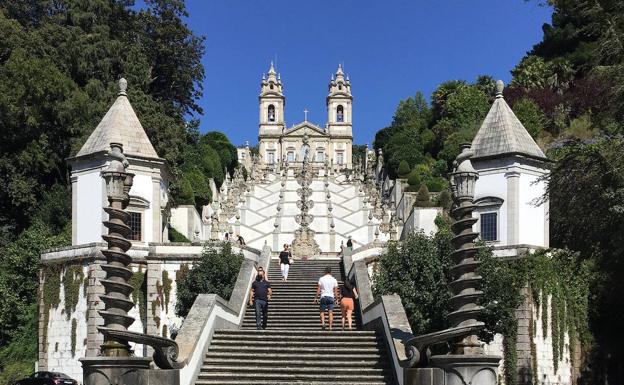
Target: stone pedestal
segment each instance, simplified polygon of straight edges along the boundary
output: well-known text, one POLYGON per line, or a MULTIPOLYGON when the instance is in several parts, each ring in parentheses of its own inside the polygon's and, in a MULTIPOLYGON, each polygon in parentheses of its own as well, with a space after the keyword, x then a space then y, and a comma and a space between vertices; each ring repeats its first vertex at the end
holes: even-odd
POLYGON ((80 360, 83 366, 83 383, 86 385, 179 385, 179 370, 173 370, 151 369, 150 366, 152 359, 147 357, 93 357, 91 358, 84 358, 80 360))
POLYGON ((498 366, 501 358, 498 356, 476 354, 474 355, 448 355, 432 356, 430 359, 430 367, 424 368, 405 369, 405 385, 498 385, 498 366))

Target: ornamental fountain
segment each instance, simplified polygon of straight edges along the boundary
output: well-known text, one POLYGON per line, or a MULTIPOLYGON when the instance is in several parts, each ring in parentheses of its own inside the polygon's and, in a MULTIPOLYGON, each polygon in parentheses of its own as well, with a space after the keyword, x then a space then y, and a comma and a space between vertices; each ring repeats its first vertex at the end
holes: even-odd
MULTIPOLYGON (((301 172, 296 175, 296 181, 301 187, 296 191, 300 198, 297 202, 297 206, 300 210, 300 214, 295 216, 295 221, 301 226, 295 232, 292 248, 293 255, 298 258, 310 258, 319 255, 321 250, 315 239, 315 232, 309 226, 315 218, 309 212, 315 204, 310 198, 313 192, 310 186, 314 177, 310 171, 309 158, 307 152, 303 159, 301 172)), ((303 144, 307 146, 308 140, 307 133, 303 136, 303 144)))

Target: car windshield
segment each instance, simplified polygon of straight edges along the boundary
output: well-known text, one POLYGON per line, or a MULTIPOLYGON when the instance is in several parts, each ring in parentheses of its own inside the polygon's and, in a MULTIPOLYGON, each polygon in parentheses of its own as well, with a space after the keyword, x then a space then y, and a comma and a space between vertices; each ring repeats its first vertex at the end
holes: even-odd
POLYGON ((65 379, 69 378, 69 376, 63 373, 54 373, 54 377, 65 378, 65 379))

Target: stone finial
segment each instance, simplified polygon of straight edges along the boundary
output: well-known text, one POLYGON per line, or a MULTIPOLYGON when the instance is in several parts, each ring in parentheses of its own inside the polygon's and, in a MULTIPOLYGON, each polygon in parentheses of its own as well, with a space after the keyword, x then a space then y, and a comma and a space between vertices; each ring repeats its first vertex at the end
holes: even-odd
POLYGON ((501 98, 503 97, 504 83, 502 80, 497 80, 496 85, 496 98, 501 98))
POLYGON ((127 92, 127 80, 123 77, 119 79, 118 83, 119 87, 119 91, 118 95, 122 95, 125 96, 127 95, 126 90, 127 92))

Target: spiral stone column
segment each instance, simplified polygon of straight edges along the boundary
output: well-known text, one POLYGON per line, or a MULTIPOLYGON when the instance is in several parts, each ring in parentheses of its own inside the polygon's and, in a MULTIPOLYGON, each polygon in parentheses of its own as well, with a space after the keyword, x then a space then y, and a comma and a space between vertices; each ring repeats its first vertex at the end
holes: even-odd
POLYGON ((478 304, 483 292, 479 289, 482 279, 477 270, 479 263, 477 257, 480 247, 474 243, 479 234, 472 229, 478 219, 473 217, 475 185, 479 175, 473 167, 470 160, 473 154, 469 145, 462 145, 462 152, 457 156, 451 176, 451 186, 455 205, 451 212, 453 219, 452 229, 454 236, 451 241, 454 249, 451 255, 454 264, 450 270, 453 280, 449 285, 453 295, 451 299, 452 310, 448 317, 450 328, 415 337, 406 343, 406 353, 407 357, 404 384, 409 385, 429 384, 434 385, 497 385, 499 356, 484 355, 483 343, 478 339, 478 334, 484 325, 480 320, 484 308, 478 304), (431 355, 433 346, 449 346, 447 354, 431 355))
MULTIPOLYGON (((454 279, 449 285, 453 293, 451 300, 453 311, 447 316, 452 327, 470 327, 479 328, 484 326, 479 320, 484 308, 478 304, 478 299, 484 293, 479 289, 482 278, 477 272, 479 261, 475 258, 480 248, 474 243, 480 234, 473 231, 473 225, 477 222, 477 218, 473 216, 473 212, 476 207, 473 202, 475 186, 479 174, 473 168, 469 158, 471 157, 470 145, 462 145, 462 153, 455 159, 456 167, 451 176, 453 193, 455 205, 451 212, 454 221, 451 227, 455 236, 451 240, 454 250, 451 256, 454 263, 450 271, 454 279)), ((452 354, 483 354, 482 344, 474 333, 473 333, 452 344, 452 354)))
MULTIPOLYGON (((103 239, 108 243, 108 249, 102 251, 107 261, 101 268, 106 272, 106 277, 100 281, 105 290, 105 294, 99 297, 104 303, 104 310, 98 311, 104 320, 103 328, 124 331, 134 322, 134 318, 127 315, 128 311, 135 305, 129 297, 133 290, 132 286, 128 282, 133 273, 129 268, 132 259, 126 253, 132 245, 128 239, 131 234, 131 229, 127 224, 130 216, 125 210, 129 202, 129 192, 132 185, 134 175, 125 171, 128 163, 123 154, 123 146, 119 143, 111 143, 110 155, 112 159, 108 168, 101 173, 106 182, 106 189, 109 206, 104 208, 110 219, 102 222, 108 230, 108 235, 103 235, 103 239)), ((127 342, 105 334, 104 342, 101 346, 102 355, 108 357, 130 357, 130 348, 127 342)))

